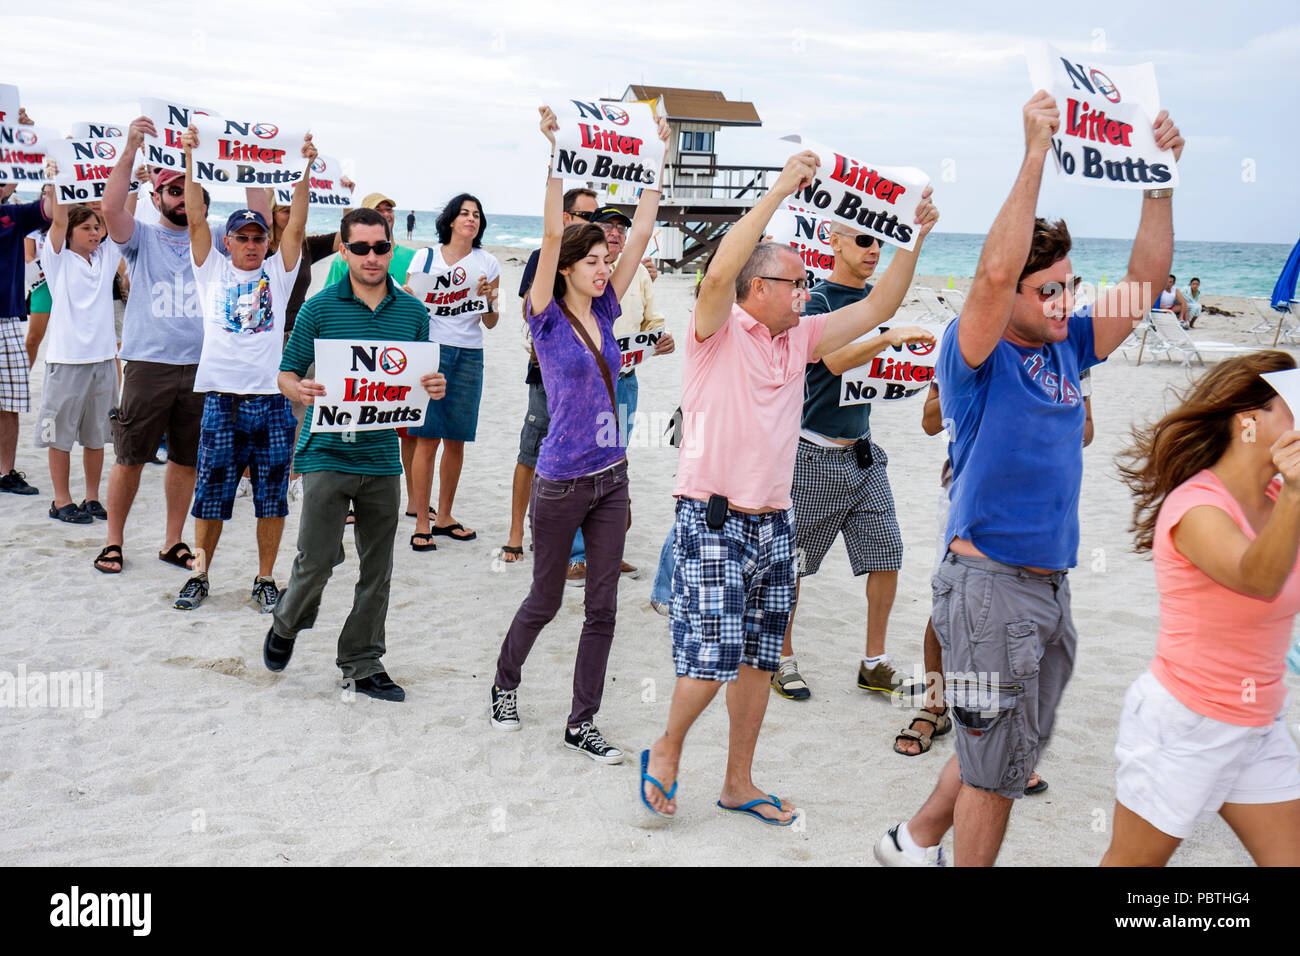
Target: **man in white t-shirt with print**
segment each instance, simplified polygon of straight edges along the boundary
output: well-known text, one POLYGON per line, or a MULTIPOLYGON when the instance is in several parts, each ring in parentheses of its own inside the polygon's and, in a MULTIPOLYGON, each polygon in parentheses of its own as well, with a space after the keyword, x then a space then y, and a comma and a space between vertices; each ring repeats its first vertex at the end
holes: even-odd
MULTIPOLYGON (((186 581, 173 607, 192 611, 209 593, 208 570, 225 521, 230 519, 239 478, 248 468, 254 491, 259 567, 251 594, 263 613, 273 612, 279 595, 272 573, 288 509, 287 492, 296 426, 289 401, 280 393, 277 382, 282 354, 287 305, 298 271, 309 203, 308 181, 305 177, 295 186, 289 221, 276 253, 268 258, 269 227, 260 211, 239 209, 228 218, 223 242, 230 256, 223 256, 214 248, 210 228, 198 215, 189 219, 190 253, 204 324, 203 346, 194 384, 195 392, 206 393, 201 424, 196 485, 192 510, 196 537, 196 573, 186 581)), ((197 209, 202 189, 193 179, 189 157, 199 140, 192 125, 181 140, 187 151, 185 184, 187 205, 197 209)), ((309 133, 304 140, 303 155, 310 163, 317 154, 309 133)))

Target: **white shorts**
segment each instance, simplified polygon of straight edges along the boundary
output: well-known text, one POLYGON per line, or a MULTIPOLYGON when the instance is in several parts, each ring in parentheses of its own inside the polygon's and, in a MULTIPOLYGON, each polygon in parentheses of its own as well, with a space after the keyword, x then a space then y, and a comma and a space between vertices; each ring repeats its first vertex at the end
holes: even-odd
POLYGON ((1198 818, 1212 816, 1226 803, 1255 804, 1283 802, 1300 799, 1300 755, 1280 716, 1267 726, 1251 727, 1228 724, 1199 714, 1182 704, 1148 670, 1131 685, 1125 697, 1115 751, 1119 762, 1117 773, 1117 801, 1158 829, 1182 840, 1190 835, 1198 818))

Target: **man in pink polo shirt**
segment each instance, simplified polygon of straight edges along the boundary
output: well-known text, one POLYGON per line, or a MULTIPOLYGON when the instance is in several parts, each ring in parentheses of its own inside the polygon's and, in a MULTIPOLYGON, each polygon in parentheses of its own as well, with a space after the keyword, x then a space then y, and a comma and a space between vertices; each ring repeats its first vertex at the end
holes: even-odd
MULTIPOLYGON (((670 616, 677 678, 666 733, 641 755, 642 804, 659 816, 675 814, 676 773, 686 732, 725 682, 731 725, 728 763, 718 806, 775 825, 790 825, 794 806, 760 790, 751 779, 751 762, 795 593, 795 540, 790 496, 807 364, 847 344, 891 316, 908 283, 902 275, 887 274, 870 297, 831 313, 800 318, 807 295, 804 266, 787 245, 760 241, 770 219, 787 197, 815 177, 819 157, 807 151, 791 156, 771 190, 726 233, 705 273, 686 339, 683 399, 685 433, 679 465, 674 546, 675 566, 670 616)), ((938 216, 926 192, 915 220, 926 232, 938 216)))

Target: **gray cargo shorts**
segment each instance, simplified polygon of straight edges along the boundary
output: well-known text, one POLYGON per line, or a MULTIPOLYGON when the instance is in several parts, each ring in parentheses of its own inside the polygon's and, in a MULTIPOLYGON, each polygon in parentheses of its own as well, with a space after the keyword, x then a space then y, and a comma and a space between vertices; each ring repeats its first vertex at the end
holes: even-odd
POLYGON ((1050 736, 1060 698, 1072 672, 1078 638, 1071 619, 1070 592, 1066 572, 1040 574, 992 560, 947 554, 932 578, 932 619, 942 649, 945 678, 945 699, 951 708, 962 781, 971 787, 1018 799, 1050 736))

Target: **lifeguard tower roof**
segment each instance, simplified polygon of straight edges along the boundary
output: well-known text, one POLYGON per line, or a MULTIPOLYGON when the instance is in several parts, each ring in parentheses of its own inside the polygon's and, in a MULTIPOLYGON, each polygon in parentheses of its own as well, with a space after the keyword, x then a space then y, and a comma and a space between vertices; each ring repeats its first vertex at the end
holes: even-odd
POLYGON ((703 122, 723 126, 761 126, 761 121, 753 104, 745 101, 728 101, 721 91, 700 90, 639 85, 629 85, 622 99, 626 101, 653 100, 662 96, 669 121, 703 122))

